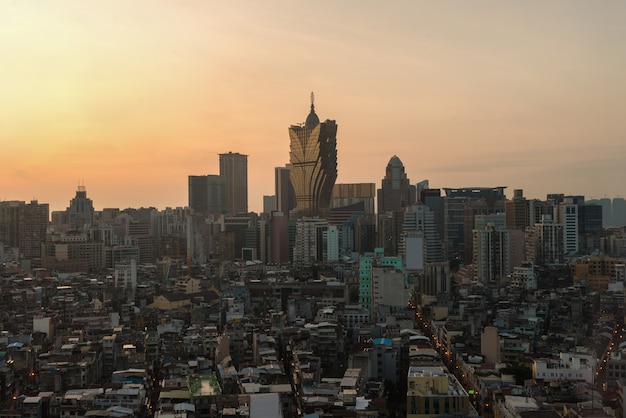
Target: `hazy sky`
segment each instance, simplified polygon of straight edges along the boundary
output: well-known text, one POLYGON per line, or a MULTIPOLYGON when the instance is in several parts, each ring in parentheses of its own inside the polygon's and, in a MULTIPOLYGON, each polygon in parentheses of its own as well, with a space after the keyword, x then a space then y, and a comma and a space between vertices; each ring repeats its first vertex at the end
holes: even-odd
POLYGON ((395 154, 402 160, 412 184, 428 178, 432 187, 508 186, 507 196, 522 187, 527 197, 545 198, 546 193, 582 194, 591 197, 626 195, 626 2, 610 0, 494 1, 265 1, 154 0, 62 1, 0 1, 0 200, 38 200, 56 210, 64 210, 81 182, 98 210, 106 207, 187 206, 187 175, 219 174, 219 153, 232 151, 249 155, 249 210, 261 211, 263 195, 274 195, 274 168, 289 162, 288 126, 304 121, 309 111, 309 94, 314 90, 316 110, 321 120, 334 119, 338 125, 338 183, 375 182, 379 188, 388 160, 395 154))

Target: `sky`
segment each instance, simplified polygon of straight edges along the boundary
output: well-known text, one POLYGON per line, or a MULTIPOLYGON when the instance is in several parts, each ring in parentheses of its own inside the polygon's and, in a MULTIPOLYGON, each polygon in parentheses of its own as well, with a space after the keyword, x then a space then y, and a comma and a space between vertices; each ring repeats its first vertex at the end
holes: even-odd
POLYGON ((263 195, 274 195, 274 168, 289 161, 289 126, 303 122, 309 112, 311 91, 315 93, 315 108, 320 119, 337 121, 338 183, 370 182, 380 186, 389 159, 398 155, 412 184, 428 178, 431 188, 507 186, 506 195, 523 188, 525 197, 545 199, 547 193, 577 194, 590 198, 626 196, 626 1, 519 0, 399 0, 392 3, 366 0, 314 1, 109 0, 105 1, 63 0, 58 2, 2 0, 0 12, 0 200, 37 200, 55 210, 65 210, 79 185, 84 185, 96 209, 153 206, 159 208, 186 206, 188 175, 219 174, 219 153, 236 152, 248 155, 249 210, 261 212, 263 195))

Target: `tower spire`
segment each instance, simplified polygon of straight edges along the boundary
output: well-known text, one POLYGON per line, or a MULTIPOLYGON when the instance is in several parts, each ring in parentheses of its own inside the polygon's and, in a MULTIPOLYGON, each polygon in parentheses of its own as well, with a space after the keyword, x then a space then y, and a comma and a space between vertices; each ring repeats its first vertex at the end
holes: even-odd
POLYGON ((311 109, 309 114, 305 122, 305 128, 310 129, 314 128, 316 126, 320 123, 319 119, 315 112, 314 105, 314 94, 312 91, 310 96, 311 104, 311 109))

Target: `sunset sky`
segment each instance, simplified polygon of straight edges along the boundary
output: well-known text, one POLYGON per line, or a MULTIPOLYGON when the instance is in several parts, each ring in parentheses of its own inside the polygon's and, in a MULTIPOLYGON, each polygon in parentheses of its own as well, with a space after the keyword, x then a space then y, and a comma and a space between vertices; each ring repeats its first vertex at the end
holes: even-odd
POLYGON ((289 126, 304 121, 309 111, 309 94, 314 90, 316 110, 321 120, 334 119, 338 125, 338 183, 375 182, 379 188, 389 159, 395 154, 402 160, 412 184, 428 178, 432 187, 508 186, 507 197, 520 187, 527 197, 544 199, 547 193, 584 194, 587 198, 626 196, 626 1, 507 1, 349 1, 69 0, 59 1, 0 1, 0 200, 36 200, 63 211, 82 183, 97 210, 108 207, 187 206, 187 176, 219 173, 219 153, 232 151, 248 155, 250 211, 262 211, 262 196, 274 194, 274 168, 289 162, 289 126))

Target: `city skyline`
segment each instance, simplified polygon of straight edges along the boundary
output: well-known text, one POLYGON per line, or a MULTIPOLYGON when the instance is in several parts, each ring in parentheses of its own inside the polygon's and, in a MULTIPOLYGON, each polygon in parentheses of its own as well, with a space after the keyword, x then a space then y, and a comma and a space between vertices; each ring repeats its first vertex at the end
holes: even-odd
POLYGON ((544 199, 548 193, 583 195, 587 198, 626 196, 621 180, 625 177, 626 127, 622 122, 626 88, 621 76, 626 68, 624 4, 558 1, 547 4, 510 2, 398 2, 393 8, 373 2, 347 1, 327 7, 276 1, 277 8, 251 2, 235 5, 195 1, 181 5, 163 1, 113 2, 91 4, 69 1, 62 4, 6 3, 0 5, 0 48, 3 58, 0 88, 0 140, 4 153, 0 199, 47 202, 51 211, 64 210, 81 183, 98 210, 107 207, 174 207, 187 205, 188 176, 219 174, 219 154, 233 152, 248 155, 249 210, 261 212, 263 195, 274 195, 274 169, 289 163, 289 135, 286 127, 307 115, 309 92, 314 91, 320 120, 334 119, 340 127, 337 139, 338 183, 381 183, 388 160, 397 154, 413 184, 428 178, 432 188, 506 185, 509 199, 515 189, 524 189, 525 197, 544 199))

